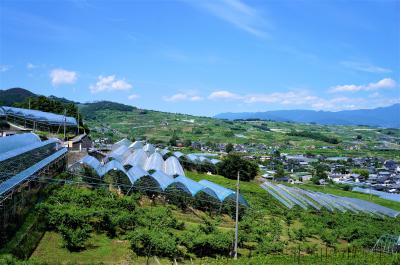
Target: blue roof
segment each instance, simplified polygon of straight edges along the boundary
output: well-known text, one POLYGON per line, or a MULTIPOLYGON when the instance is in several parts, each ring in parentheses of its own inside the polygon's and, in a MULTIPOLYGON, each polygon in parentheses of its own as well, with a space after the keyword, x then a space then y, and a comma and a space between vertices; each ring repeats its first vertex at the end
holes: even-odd
POLYGON ((174 180, 174 178, 168 175, 167 175, 161 171, 157 170, 159 171, 156 171, 151 175, 159 184, 162 190, 165 190, 174 180))
POLYGON ((174 179, 174 183, 179 183, 183 185, 192 196, 195 196, 198 192, 202 191, 215 198, 218 199, 218 197, 214 191, 207 187, 191 179, 184 176, 179 176, 174 179))
POLYGON ((184 154, 182 152, 178 151, 174 152, 173 151, 173 155, 178 158, 182 157, 180 156, 184 156, 184 154))
POLYGON ((220 201, 224 201, 227 197, 233 194, 235 194, 235 192, 231 190, 219 185, 214 183, 207 180, 201 180, 198 182, 204 186, 209 188, 215 192, 217 196, 220 201))
POLYGON ((5 152, 19 148, 33 143, 40 142, 40 138, 36 134, 30 133, 25 133, 23 134, 18 134, 10 136, 2 137, 0 137, 0 154, 5 152))
POLYGON ((4 106, 2 107, 6 114, 11 115, 17 116, 22 118, 27 119, 33 120, 39 122, 47 123, 53 125, 65 124, 68 126, 76 126, 77 122, 75 118, 57 114, 46 112, 35 110, 19 108, 4 106))
POLYGON ((128 170, 127 174, 132 184, 142 177, 144 176, 148 176, 150 174, 142 168, 137 166, 134 166, 128 170))
POLYGON ((0 184, 0 195, 1 195, 23 182, 28 178, 36 173, 55 160, 60 157, 64 154, 68 152, 66 148, 63 148, 37 163, 27 169, 24 170, 19 173, 13 177, 5 181, 0 184))
MULTIPOLYGON (((233 198, 232 199, 236 198, 236 192, 214 183, 207 180, 200 180, 199 183, 209 188, 215 192, 218 198, 221 202, 229 198, 233 198)), ((239 202, 242 204, 247 206, 248 205, 246 200, 239 194, 239 202)))
MULTIPOLYGON (((42 142, 40 141, 30 144, 14 149, 8 151, 0 154, 0 162, 22 154, 41 147, 45 146, 49 144, 55 143, 59 143, 59 140, 54 138, 42 142)), ((3 137, 6 138, 8 137, 3 137)))
POLYGON ((193 196, 194 196, 200 191, 206 187, 202 185, 195 181, 184 176, 179 176, 174 179, 175 184, 176 183, 180 183, 184 185, 191 194, 193 196))

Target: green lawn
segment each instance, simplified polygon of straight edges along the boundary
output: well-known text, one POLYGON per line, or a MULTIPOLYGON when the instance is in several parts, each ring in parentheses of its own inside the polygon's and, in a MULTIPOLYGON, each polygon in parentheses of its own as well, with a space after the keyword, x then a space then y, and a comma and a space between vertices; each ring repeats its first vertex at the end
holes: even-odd
POLYGON ((98 263, 102 262, 106 264, 127 264, 132 262, 133 252, 130 250, 128 241, 110 239, 106 235, 100 234, 101 235, 93 234, 90 240, 89 246, 86 250, 79 252, 71 252, 63 247, 63 241, 60 234, 53 232, 46 232, 40 243, 30 258, 31 261, 45 262, 50 264, 77 263, 83 264, 94 263, 98 263))

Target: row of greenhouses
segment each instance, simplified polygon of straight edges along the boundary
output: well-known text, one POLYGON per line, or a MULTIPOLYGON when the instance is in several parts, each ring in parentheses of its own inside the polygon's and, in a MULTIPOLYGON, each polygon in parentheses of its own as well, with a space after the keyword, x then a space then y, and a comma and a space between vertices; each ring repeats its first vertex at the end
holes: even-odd
POLYGON ((281 184, 277 184, 267 181, 260 185, 265 190, 278 201, 286 207, 290 209, 296 206, 305 210, 310 209, 317 211, 324 209, 333 212, 333 211, 357 213, 365 213, 380 216, 396 217, 400 216, 400 212, 391 209, 380 205, 356 198, 352 198, 312 191, 295 187, 291 187, 281 184))
MULTIPOLYGON (((163 170, 153 167, 146 167, 144 168, 137 164, 135 164, 127 169, 117 160, 111 160, 104 164, 93 157, 88 155, 81 160, 82 164, 93 171, 100 179, 105 180, 110 176, 113 182, 123 190, 127 192, 134 190, 145 191, 159 193, 183 193, 188 196, 193 198, 216 203, 223 203, 236 200, 236 193, 232 190, 206 180, 202 180, 198 182, 192 180, 181 174, 168 174, 167 172, 177 173, 174 167, 180 165, 178 160, 173 156, 167 159, 165 164, 169 163, 172 169, 163 170), (167 161, 175 161, 170 163, 167 161)), ((246 200, 240 195, 239 200, 242 206, 247 206, 246 200)), ((149 158, 152 165, 155 160, 149 158)), ((136 151, 144 152, 142 149, 136 151)), ((150 157, 154 155, 160 153, 154 153, 150 157)))

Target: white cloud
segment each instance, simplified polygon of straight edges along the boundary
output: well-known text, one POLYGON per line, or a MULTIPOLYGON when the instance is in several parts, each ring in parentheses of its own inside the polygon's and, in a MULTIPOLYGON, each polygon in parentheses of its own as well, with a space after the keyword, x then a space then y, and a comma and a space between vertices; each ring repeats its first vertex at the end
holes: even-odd
POLYGON ((187 101, 199 101, 203 100, 203 97, 196 95, 195 95, 191 93, 178 93, 171 96, 163 97, 164 100, 170 102, 187 101))
POLYGON ((325 110, 336 111, 349 109, 372 108, 390 105, 400 102, 400 98, 387 98, 379 95, 379 97, 346 97, 342 96, 325 98, 320 96, 315 95, 306 90, 299 90, 282 92, 278 92, 262 94, 244 94, 242 95, 223 90, 224 91, 216 91, 210 94, 208 98, 212 100, 234 100, 244 104, 261 104, 272 105, 279 108, 287 108, 294 109, 292 107, 319 110, 325 110))
POLYGON ((132 94, 128 96, 129 101, 130 100, 133 100, 139 98, 139 95, 136 94, 132 94))
POLYGON ((366 85, 353 85, 355 84, 347 85, 339 85, 331 88, 330 92, 349 92, 366 91, 377 90, 382 89, 393 88, 397 86, 396 81, 390 78, 384 78, 375 83, 370 83, 366 85))
POLYGON ((239 95, 225 90, 221 90, 219 91, 215 91, 211 93, 208 97, 209 99, 216 100, 222 99, 223 100, 237 100, 242 98, 243 97, 239 95))
POLYGON ((77 73, 73 71, 70 71, 62 69, 53 69, 50 73, 51 82, 53 86, 57 86, 63 84, 73 84, 76 82, 77 78, 77 73))
POLYGON ((27 67, 28 70, 34 69, 39 67, 40 66, 31 63, 27 63, 26 67, 27 67))
POLYGON ((358 62, 352 61, 345 61, 341 62, 341 64, 346 67, 350 68, 354 70, 372 73, 389 73, 393 71, 390 69, 377 66, 373 65, 369 63, 358 62))
POLYGON ((118 80, 115 75, 105 76, 103 76, 99 75, 96 84, 92 85, 89 86, 90 90, 92 93, 96 93, 106 91, 126 91, 131 89, 132 85, 124 80, 122 79, 118 80))
POLYGON ((206 0, 202 1, 195 1, 189 2, 200 7, 204 9, 208 12, 217 17, 233 25, 238 28, 258 37, 265 37, 268 35, 264 28, 267 24, 264 18, 260 15, 259 11, 252 7, 246 4, 239 0, 206 0))
POLYGON ((11 67, 8 65, 0 65, 0 72, 4 72, 8 71, 11 67))

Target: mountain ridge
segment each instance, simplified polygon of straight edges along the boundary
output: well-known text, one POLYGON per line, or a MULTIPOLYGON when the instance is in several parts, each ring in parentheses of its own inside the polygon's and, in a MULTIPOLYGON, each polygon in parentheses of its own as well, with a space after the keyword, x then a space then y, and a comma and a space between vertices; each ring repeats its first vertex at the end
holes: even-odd
POLYGON ((221 113, 214 116, 214 118, 231 120, 240 119, 252 119, 269 120, 293 122, 311 123, 315 123, 327 125, 364 125, 378 127, 387 127, 400 128, 400 103, 397 103, 390 106, 371 109, 345 110, 336 112, 328 111, 300 110, 302 109, 294 110, 280 110, 260 112, 243 112, 235 113, 231 112, 221 113))

